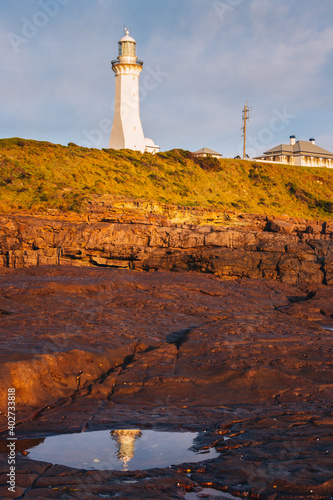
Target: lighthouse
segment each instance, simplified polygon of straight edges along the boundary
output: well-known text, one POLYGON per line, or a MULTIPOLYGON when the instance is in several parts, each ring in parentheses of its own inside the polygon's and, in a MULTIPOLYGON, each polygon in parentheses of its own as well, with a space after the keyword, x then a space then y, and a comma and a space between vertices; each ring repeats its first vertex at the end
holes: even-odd
POLYGON ((136 41, 129 35, 129 31, 125 28, 125 36, 121 38, 118 44, 118 57, 111 62, 116 79, 115 88, 115 102, 114 117, 109 144, 109 148, 118 149, 126 148, 137 151, 155 153, 159 151, 159 147, 150 139, 144 137, 140 116, 139 87, 139 76, 142 70, 143 62, 139 60, 136 55, 136 41))

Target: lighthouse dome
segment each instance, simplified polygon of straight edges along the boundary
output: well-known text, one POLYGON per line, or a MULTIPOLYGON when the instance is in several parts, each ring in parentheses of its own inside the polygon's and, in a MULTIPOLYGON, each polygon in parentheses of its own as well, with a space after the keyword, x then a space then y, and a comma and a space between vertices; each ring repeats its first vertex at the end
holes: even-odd
MULTIPOLYGON (((135 39, 130 36, 128 35, 130 34, 127 34, 119 40, 121 41, 119 42, 132 42, 136 43, 135 39)), ((128 33, 128 31, 126 32, 128 33)))

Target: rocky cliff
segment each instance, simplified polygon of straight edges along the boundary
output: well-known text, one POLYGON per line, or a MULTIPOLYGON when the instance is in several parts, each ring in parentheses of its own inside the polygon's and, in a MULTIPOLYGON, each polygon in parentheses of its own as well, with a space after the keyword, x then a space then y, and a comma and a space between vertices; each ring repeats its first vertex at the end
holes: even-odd
POLYGON ((230 279, 241 277, 275 279, 294 285, 302 283, 333 285, 333 222, 315 222, 285 217, 281 220, 269 219, 263 216, 237 216, 227 225, 220 225, 175 223, 164 217, 150 216, 120 218, 105 213, 100 218, 88 216, 86 221, 74 222, 27 216, 0 216, 0 266, 20 268, 41 265, 96 266, 127 268, 136 270, 193 271, 212 273, 221 278, 230 279))

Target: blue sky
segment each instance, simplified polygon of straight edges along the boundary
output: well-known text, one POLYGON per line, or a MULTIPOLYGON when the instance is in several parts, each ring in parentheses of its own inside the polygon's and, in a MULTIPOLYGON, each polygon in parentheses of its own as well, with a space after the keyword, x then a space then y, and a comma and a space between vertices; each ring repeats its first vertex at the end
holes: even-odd
POLYGON ((314 136, 318 145, 333 152, 333 0, 162 0, 2 0, 0 6, 0 43, 1 57, 0 80, 0 137, 22 137, 64 144, 71 142, 92 147, 107 147, 112 123, 115 79, 109 62, 117 56, 117 44, 126 25, 137 42, 138 57, 144 61, 144 69, 140 76, 141 94, 141 118, 145 135, 152 138, 163 150, 182 148, 194 151, 202 147, 209 147, 231 158, 242 151, 242 110, 247 98, 252 112, 248 128, 248 152, 254 156, 281 142, 288 142, 291 134, 304 141, 314 136))

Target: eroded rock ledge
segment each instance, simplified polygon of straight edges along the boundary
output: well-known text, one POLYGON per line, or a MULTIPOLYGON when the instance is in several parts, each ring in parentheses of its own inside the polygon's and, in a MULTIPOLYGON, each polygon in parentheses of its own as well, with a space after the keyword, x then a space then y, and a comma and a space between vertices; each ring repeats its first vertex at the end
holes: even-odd
POLYGON ((244 277, 255 278, 278 279, 285 283, 296 285, 303 282, 311 284, 333 284, 333 222, 317 222, 291 219, 285 216, 282 220, 270 220, 263 216, 239 216, 233 223, 224 226, 179 224, 162 217, 121 218, 104 214, 99 222, 95 214, 92 222, 74 222, 25 216, 0 216, 0 266, 18 268, 39 265, 104 266, 143 270, 187 271, 192 270, 214 274, 222 278, 237 278, 244 277))

